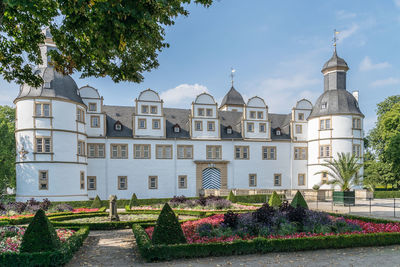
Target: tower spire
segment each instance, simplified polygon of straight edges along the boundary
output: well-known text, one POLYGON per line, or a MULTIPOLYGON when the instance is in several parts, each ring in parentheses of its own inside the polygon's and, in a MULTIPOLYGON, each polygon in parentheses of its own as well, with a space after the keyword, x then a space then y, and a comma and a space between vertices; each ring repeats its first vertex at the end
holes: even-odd
POLYGON ((231 81, 231 85, 233 88, 234 82, 234 73, 237 71, 235 69, 231 68, 231 75, 230 73, 231 81))

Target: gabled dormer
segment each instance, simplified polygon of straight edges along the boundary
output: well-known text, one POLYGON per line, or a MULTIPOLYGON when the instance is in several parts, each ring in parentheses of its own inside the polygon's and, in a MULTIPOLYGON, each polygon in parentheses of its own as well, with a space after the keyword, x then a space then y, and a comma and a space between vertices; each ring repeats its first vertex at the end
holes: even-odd
POLYGON ((203 94, 198 95, 195 100, 192 104, 192 108, 190 117, 191 129, 191 138, 198 139, 220 139, 220 126, 218 112, 217 104, 212 96, 206 93, 201 93, 203 94))
POLYGON ((291 128, 291 138, 295 141, 306 141, 307 139, 308 126, 307 119, 311 112, 313 107, 311 102, 306 99, 302 99, 297 102, 295 107, 293 109, 292 107, 291 128))
POLYGON ((165 138, 165 120, 163 110, 163 102, 160 98, 157 92, 150 89, 141 92, 139 96, 135 101, 136 102, 134 118, 133 119, 133 137, 156 137, 165 138))
POLYGON ((84 120, 86 124, 86 131, 89 136, 105 136, 106 128, 105 121, 107 120, 103 111, 103 97, 99 94, 98 90, 91 86, 87 85, 80 88, 79 91, 81 97, 87 108, 84 113, 82 113, 82 110, 77 110, 77 120, 81 119, 83 114, 85 118, 84 120))
POLYGON ((243 127, 242 131, 244 139, 270 139, 270 122, 268 118, 268 108, 263 99, 256 96, 249 99, 247 104, 244 109, 242 123, 242 127, 243 127))

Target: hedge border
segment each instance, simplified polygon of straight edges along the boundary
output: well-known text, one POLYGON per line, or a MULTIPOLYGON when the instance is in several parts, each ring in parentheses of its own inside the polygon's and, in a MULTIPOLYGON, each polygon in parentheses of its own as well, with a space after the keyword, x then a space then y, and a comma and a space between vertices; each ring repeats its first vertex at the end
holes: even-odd
MULTIPOLYGON (((171 259, 186 258, 235 255, 261 253, 298 251, 322 249, 344 248, 368 246, 379 246, 400 244, 400 233, 382 233, 341 235, 325 236, 309 237, 290 239, 270 239, 259 237, 249 240, 236 240, 232 242, 204 243, 165 245, 153 245, 150 239, 144 229, 146 226, 137 224, 132 226, 132 230, 135 237, 139 252, 142 258, 149 262, 154 261, 173 260, 171 259)), ((348 216, 341 214, 331 214, 337 216, 342 216, 351 219, 363 219, 363 221, 367 221, 383 223, 389 223, 398 222, 389 220, 361 217, 363 216, 348 216)))
POLYGON ((78 230, 63 244, 62 244, 61 248, 55 251, 49 252, 22 253, 4 253, 0 254, 0 266, 12 266, 16 267, 21 266, 25 267, 34 266, 62 266, 68 262, 73 256, 76 251, 82 246, 83 242, 89 234, 89 227, 83 227, 77 228, 71 227, 72 230, 78 230))

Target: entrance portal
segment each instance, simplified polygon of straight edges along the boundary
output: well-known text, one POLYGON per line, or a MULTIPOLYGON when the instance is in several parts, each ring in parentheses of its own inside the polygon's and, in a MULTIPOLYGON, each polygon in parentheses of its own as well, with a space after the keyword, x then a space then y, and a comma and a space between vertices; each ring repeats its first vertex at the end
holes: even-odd
POLYGON ((205 168, 202 172, 202 188, 205 189, 220 189, 221 187, 221 173, 220 169, 216 168, 205 168))

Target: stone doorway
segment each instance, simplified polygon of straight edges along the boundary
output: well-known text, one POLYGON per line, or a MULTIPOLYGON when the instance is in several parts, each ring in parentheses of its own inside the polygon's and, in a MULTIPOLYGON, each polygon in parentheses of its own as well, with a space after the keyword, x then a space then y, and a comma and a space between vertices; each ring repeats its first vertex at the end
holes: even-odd
POLYGON ((220 189, 221 187, 221 173, 220 169, 216 168, 204 168, 202 172, 202 189, 220 189))
POLYGON ((196 164, 196 194, 199 195, 200 190, 205 189, 227 189, 227 163, 230 161, 194 161, 196 164))

